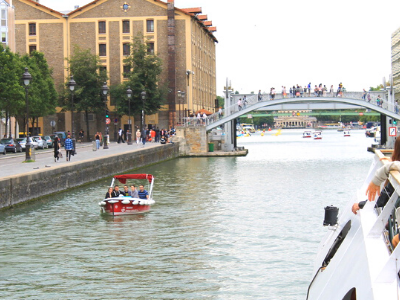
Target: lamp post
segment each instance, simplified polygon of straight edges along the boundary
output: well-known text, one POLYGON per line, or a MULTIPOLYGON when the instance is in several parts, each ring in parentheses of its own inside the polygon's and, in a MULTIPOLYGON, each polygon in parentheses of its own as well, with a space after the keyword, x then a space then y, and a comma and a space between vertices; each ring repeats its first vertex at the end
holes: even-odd
POLYGON ((32 78, 31 74, 28 72, 28 68, 25 68, 25 71, 22 77, 23 82, 25 87, 26 105, 26 150, 25 148, 26 156, 25 161, 27 161, 27 162, 32 160, 31 153, 31 141, 29 135, 29 110, 28 87, 32 78))
POLYGON ((129 145, 132 145, 132 133, 131 124, 130 107, 130 100, 132 95, 132 91, 128 85, 128 88, 126 92, 127 93, 128 103, 128 114, 129 118, 128 123, 129 132, 127 138, 128 136, 128 140, 127 144, 129 145))
MULTIPOLYGON (((180 108, 180 113, 181 119, 183 118, 184 114, 182 112, 181 107, 181 103, 183 107, 183 105, 185 100, 186 93, 183 91, 181 91, 181 95, 180 108)), ((182 119, 181 122, 182 124, 182 119)))
POLYGON ((141 129, 141 133, 143 136, 144 124, 144 105, 146 98, 146 91, 142 91, 141 93, 142 103, 142 116, 141 129))
POLYGON ((74 121, 74 91, 76 84, 76 83, 74 80, 72 74, 68 83, 68 86, 71 92, 71 124, 72 140, 74 152, 75 155, 76 153, 76 142, 74 132, 75 134, 74 121))
MULTIPOLYGON (((104 97, 104 101, 106 110, 107 110, 107 96, 109 88, 108 87, 106 82, 105 81, 101 89, 104 97)), ((108 137, 109 131, 108 124, 106 124, 105 129, 105 134, 103 140, 103 149, 109 149, 108 144, 108 137)))
POLYGON ((178 119, 178 123, 181 124, 181 104, 180 106, 181 100, 181 93, 183 93, 179 90, 178 89, 177 94, 179 101, 179 110, 178 119))

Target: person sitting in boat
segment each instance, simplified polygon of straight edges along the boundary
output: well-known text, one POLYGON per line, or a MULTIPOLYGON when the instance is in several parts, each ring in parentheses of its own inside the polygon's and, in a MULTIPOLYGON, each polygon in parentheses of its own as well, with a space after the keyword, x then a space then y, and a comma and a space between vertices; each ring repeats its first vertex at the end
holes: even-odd
POLYGON ((143 185, 140 185, 139 188, 140 190, 138 191, 138 195, 140 199, 148 199, 149 197, 149 195, 147 191, 145 190, 143 185))
POLYGON ((130 192, 127 185, 124 185, 124 191, 120 193, 124 194, 122 195, 125 196, 130 196, 130 192))
POLYGON ((119 186, 117 185, 115 185, 114 190, 112 193, 112 198, 119 197, 120 195, 124 195, 123 194, 120 190, 119 192, 119 186))
POLYGON ((113 196, 112 197, 113 189, 114 188, 110 187, 109 186, 108 191, 106 194, 105 199, 112 198, 113 196))
POLYGON ((131 196, 133 198, 139 198, 138 191, 135 187, 135 185, 131 185, 130 197, 131 196))

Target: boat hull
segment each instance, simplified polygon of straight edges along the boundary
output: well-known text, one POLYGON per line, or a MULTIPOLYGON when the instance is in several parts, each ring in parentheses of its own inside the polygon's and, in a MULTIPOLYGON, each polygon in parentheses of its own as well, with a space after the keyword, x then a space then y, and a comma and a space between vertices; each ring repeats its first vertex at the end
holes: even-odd
MULTIPOLYGON (((140 214, 144 213, 149 212, 151 208, 151 204, 143 204, 139 202, 138 204, 133 204, 129 200, 129 204, 121 203, 125 200, 115 199, 107 201, 104 201, 100 203, 101 208, 101 212, 106 215, 111 215, 115 216, 126 215, 140 214)), ((147 203, 150 201, 146 199, 147 203)))

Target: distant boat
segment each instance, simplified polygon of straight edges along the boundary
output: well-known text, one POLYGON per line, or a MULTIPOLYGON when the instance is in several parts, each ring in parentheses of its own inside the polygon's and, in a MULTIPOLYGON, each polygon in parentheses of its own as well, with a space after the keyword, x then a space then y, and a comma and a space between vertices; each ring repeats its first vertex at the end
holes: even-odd
POLYGON ((303 134, 303 138, 311 138, 312 136, 311 131, 304 131, 303 134))
POLYGON ((321 139, 322 139, 322 132, 320 131, 315 131, 313 134, 313 136, 314 140, 321 139))
POLYGON ((350 137, 350 131, 349 130, 345 130, 343 131, 344 137, 350 137))

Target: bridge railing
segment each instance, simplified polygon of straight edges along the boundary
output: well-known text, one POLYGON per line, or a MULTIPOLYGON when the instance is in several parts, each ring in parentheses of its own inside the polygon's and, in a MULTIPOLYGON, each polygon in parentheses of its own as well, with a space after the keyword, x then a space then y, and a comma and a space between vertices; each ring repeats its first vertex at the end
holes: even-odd
POLYGON ((245 95, 233 95, 233 104, 215 113, 205 117, 201 116, 198 118, 197 116, 193 117, 183 118, 184 123, 183 126, 206 126, 234 113, 250 107, 257 103, 288 98, 296 99, 307 98, 347 98, 358 100, 362 100, 388 110, 394 111, 394 107, 387 101, 385 92, 372 92, 368 98, 368 94, 364 96, 364 92, 356 92, 346 91, 339 94, 329 92, 319 97, 315 95, 312 90, 310 94, 304 93, 299 96, 293 96, 287 95, 284 98, 282 93, 278 93, 273 97, 269 94, 261 94, 261 100, 257 94, 245 95), (238 107, 238 98, 242 99, 242 106, 238 107), (246 96, 246 102, 243 102, 244 96, 246 96), (378 96, 380 96, 379 102, 378 100, 378 96))

